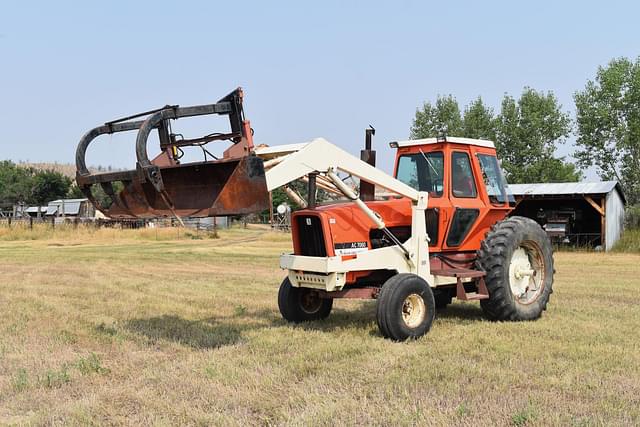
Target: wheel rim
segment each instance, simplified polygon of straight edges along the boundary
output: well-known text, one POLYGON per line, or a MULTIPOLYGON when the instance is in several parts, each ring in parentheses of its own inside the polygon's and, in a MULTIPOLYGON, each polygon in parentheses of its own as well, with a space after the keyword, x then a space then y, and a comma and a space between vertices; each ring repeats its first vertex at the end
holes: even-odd
POLYGON ((519 247, 513 253, 509 267, 509 279, 511 291, 516 301, 521 304, 530 304, 535 301, 542 292, 544 285, 544 259, 542 255, 542 251, 536 243, 531 241, 526 241, 521 243, 519 247))
POLYGON ((317 292, 309 291, 301 292, 300 299, 300 307, 305 313, 309 314, 313 314, 320 310, 322 304, 322 300, 319 296, 317 292))
POLYGON ((413 293, 408 296, 405 300, 403 304, 402 311, 402 316, 405 323, 409 328, 414 328, 420 325, 423 321, 426 315, 426 307, 423 299, 420 295, 413 293))

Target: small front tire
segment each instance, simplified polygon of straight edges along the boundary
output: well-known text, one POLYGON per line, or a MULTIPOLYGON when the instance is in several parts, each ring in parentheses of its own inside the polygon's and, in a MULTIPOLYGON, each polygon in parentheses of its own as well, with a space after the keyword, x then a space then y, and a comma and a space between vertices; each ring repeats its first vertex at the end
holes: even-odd
POLYGON ((289 278, 285 278, 280 287, 278 297, 278 306, 283 318, 288 321, 297 323, 307 321, 320 320, 328 317, 332 309, 333 299, 329 298, 321 298, 319 293, 315 289, 293 287, 289 278))
POLYGON ((435 317, 435 303, 433 293, 426 281, 417 275, 404 273, 393 276, 384 283, 378 297, 377 308, 377 322, 381 333, 384 337, 397 341, 403 341, 420 337, 429 331, 435 317))

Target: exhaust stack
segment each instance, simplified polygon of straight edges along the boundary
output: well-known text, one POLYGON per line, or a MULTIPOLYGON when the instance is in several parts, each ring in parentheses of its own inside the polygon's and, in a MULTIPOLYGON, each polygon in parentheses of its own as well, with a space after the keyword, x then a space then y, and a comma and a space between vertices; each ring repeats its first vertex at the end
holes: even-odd
MULTIPOLYGON (((375 133, 375 128, 370 125, 365 131, 365 149, 361 150, 360 158, 368 164, 375 167, 376 163, 376 151, 372 149, 372 138, 375 133)), ((360 187, 359 196, 362 201, 371 201, 375 199, 375 185, 361 179, 360 182, 360 187)))

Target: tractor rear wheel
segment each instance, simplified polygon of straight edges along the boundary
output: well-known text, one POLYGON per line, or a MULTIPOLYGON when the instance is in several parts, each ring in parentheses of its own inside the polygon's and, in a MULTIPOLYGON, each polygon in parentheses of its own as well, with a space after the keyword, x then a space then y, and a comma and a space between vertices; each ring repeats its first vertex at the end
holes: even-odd
POLYGON ((433 293, 426 281, 417 275, 404 273, 397 274, 386 281, 382 287, 377 302, 377 322, 383 337, 398 341, 402 341, 412 338, 417 338, 427 333, 433 322, 435 315, 435 303, 433 293))
POLYGON ((321 298, 319 293, 313 289, 297 287, 293 287, 289 278, 285 278, 280 287, 278 297, 278 303, 279 309, 284 319, 288 321, 296 323, 324 319, 329 315, 332 309, 333 299, 329 298, 321 298))
POLYGON ((546 308, 552 289, 554 269, 553 262, 553 252, 550 240, 545 232, 536 221, 523 217, 513 216, 496 224, 485 238, 478 253, 478 263, 480 268, 486 272, 485 281, 490 297, 481 301, 481 306, 486 316, 492 320, 531 320, 539 318, 546 308))

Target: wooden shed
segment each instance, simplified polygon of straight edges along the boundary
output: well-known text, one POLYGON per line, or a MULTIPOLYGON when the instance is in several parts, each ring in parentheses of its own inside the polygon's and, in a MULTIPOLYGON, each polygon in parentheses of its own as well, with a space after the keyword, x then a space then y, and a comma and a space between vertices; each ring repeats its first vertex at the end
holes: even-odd
POLYGON ((539 222, 556 243, 578 246, 588 246, 610 250, 620 237, 624 227, 624 210, 626 201, 620 185, 617 181, 597 182, 515 184, 509 186, 514 195, 517 204, 513 214, 529 217, 539 222))

